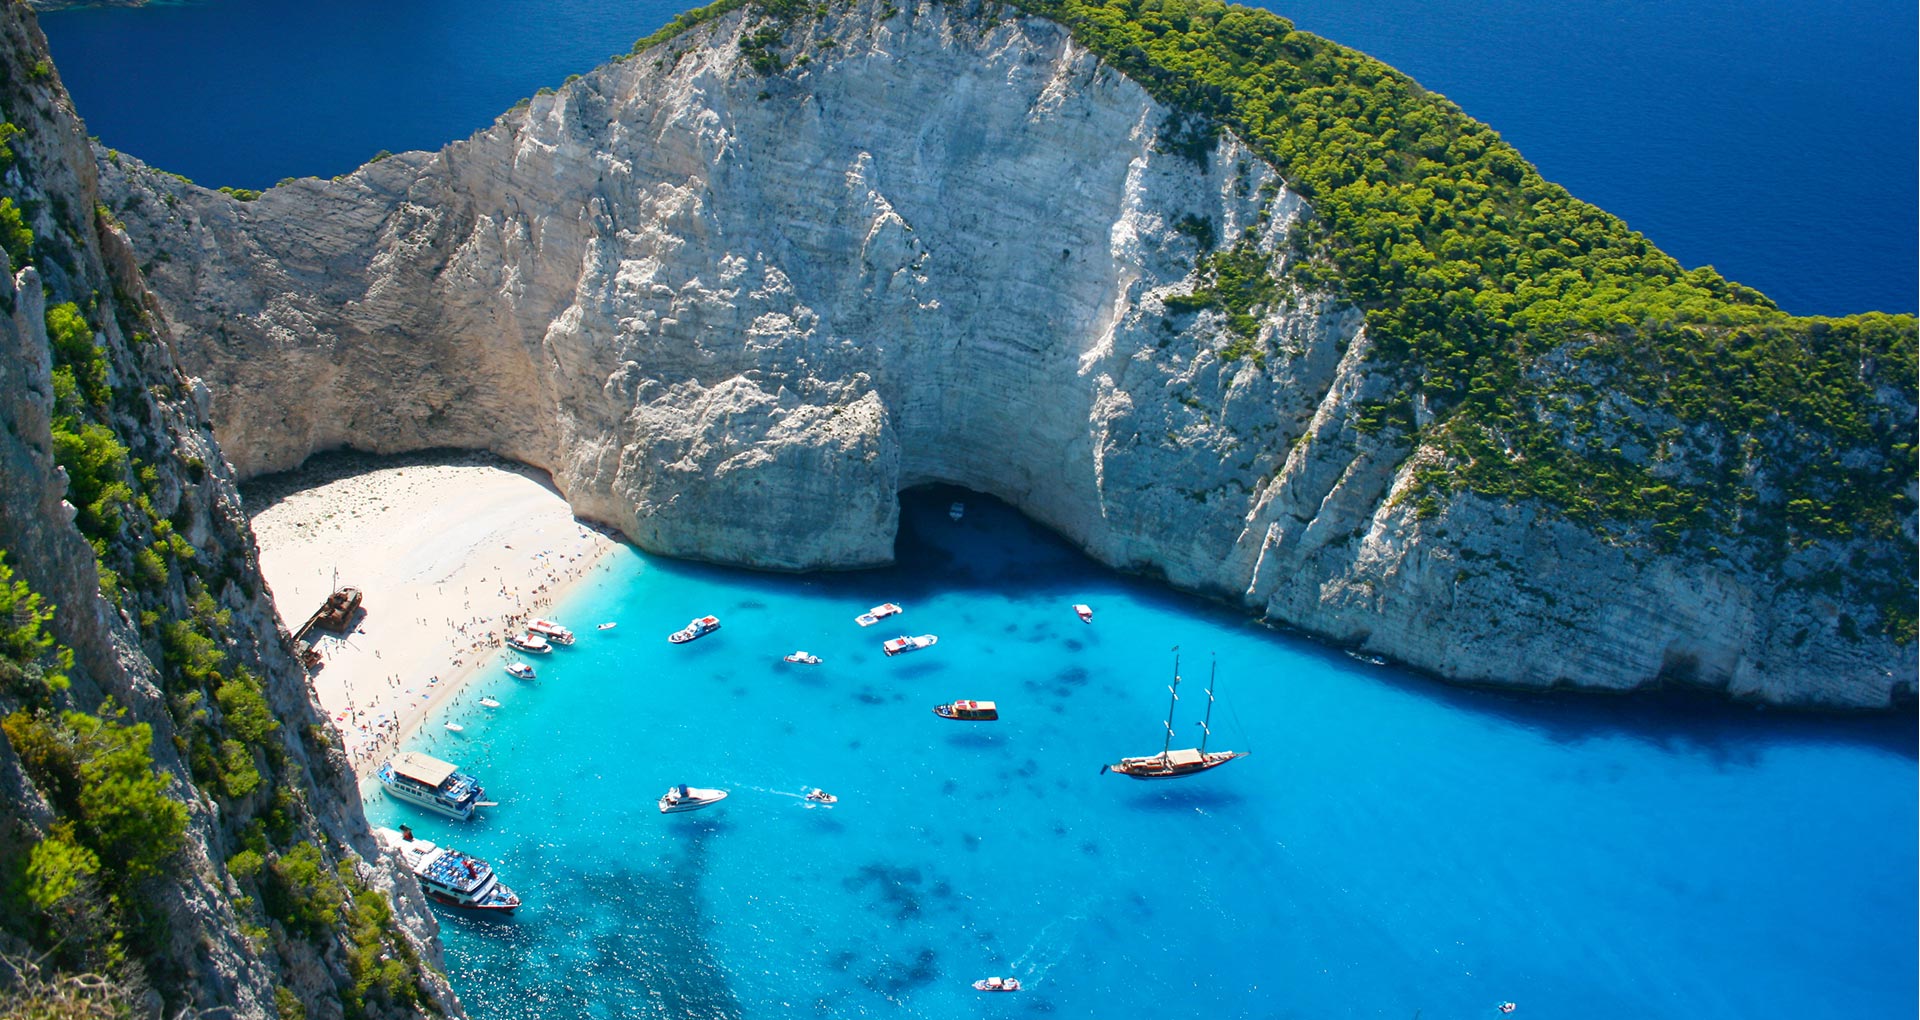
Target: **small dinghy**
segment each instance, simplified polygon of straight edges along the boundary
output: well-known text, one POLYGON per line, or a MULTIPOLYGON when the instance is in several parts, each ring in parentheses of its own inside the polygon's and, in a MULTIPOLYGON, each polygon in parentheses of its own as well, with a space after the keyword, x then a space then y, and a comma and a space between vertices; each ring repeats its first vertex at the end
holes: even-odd
POLYGON ((691 811, 706 807, 725 799, 728 795, 727 791, 718 789, 696 788, 684 784, 680 784, 670 788, 659 800, 659 812, 664 813, 673 813, 691 811))
POLYGON ((889 657, 906 652, 914 651, 930 647, 937 643, 937 635, 929 634, 909 637, 905 635, 883 642, 883 651, 889 657))
POLYGON ((838 797, 819 788, 814 788, 804 795, 804 799, 810 802, 825 804, 832 804, 837 803, 838 797))
POLYGON ((823 661, 821 657, 801 650, 789 654, 783 657, 784 662, 799 664, 818 664, 823 661))
POLYGON ((951 521, 958 522, 963 518, 965 510, 964 502, 956 501, 950 505, 948 513, 951 521))
POLYGON ((614 622, 605 622, 597 625, 597 630, 606 631, 614 629, 618 624, 614 622))
POLYGON ((861 627, 871 626, 888 617, 901 613, 903 609, 898 604, 886 603, 874 607, 856 617, 856 621, 861 627))
POLYGON ((450 721, 445 723, 445 728, 452 732, 459 733, 464 732, 464 726, 456 722, 450 721))
POLYGON ((983 992, 1016 992, 1021 990, 1021 986, 1018 980, 1014 978, 1003 978, 994 976, 974 981, 973 988, 983 992))
POLYGON ((496 709, 500 707, 500 702, 490 697, 481 697, 478 702, 481 706, 490 709, 496 709))
POLYGON ((1075 604, 1072 608, 1078 617, 1085 623, 1091 623, 1093 619, 1093 611, 1089 605, 1083 604, 1075 604))
POLYGON ((535 670, 531 665, 521 662, 512 662, 505 665, 505 672, 519 680, 535 680, 535 670))
POLYGON ((693 620, 684 628, 671 634, 668 639, 671 643, 678 644, 689 642, 719 629, 721 624, 716 616, 708 615, 693 620))
POLYGON ((523 652, 533 654, 547 654, 552 652, 552 646, 545 638, 532 632, 528 632, 509 638, 507 644, 512 647, 523 652))

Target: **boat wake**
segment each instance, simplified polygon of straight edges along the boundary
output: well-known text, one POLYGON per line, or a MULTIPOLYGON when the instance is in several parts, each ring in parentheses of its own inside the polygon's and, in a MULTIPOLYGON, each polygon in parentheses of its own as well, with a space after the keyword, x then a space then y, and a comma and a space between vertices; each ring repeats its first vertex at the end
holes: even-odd
POLYGON ((1063 937, 1053 936, 1054 929, 1063 924, 1077 924, 1088 919, 1086 911, 1094 902, 1090 899, 1079 907, 1078 911, 1058 917, 1043 926, 1035 936, 1033 942, 1007 963, 1007 972, 1018 978, 1022 986, 1030 988, 1041 983, 1069 955, 1073 935, 1069 932, 1063 937))

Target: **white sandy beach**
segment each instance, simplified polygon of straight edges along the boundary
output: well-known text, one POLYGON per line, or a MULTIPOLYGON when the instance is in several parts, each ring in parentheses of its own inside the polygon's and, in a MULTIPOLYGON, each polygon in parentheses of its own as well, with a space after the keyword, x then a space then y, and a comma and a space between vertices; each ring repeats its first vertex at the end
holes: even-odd
MULTIPOLYGON (((263 571, 287 628, 299 628, 338 585, 361 589, 364 611, 345 637, 316 630, 308 634, 326 660, 311 679, 320 703, 339 728, 357 772, 363 779, 435 709, 450 700, 481 666, 493 663, 506 637, 548 607, 618 542, 574 519, 566 502, 530 469, 467 464, 385 467, 284 495, 253 517, 263 571)), ((593 627, 592 621, 561 621, 576 630, 593 627)))

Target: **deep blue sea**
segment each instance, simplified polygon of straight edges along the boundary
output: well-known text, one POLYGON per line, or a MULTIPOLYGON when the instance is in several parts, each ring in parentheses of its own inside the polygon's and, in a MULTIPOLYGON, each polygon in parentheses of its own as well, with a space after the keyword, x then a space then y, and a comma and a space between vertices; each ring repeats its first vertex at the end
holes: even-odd
POLYGON ((1911 721, 1785 717, 1670 698, 1533 697, 1449 688, 1255 626, 1241 616, 1105 570, 996 502, 972 495, 957 525, 942 491, 906 499, 896 569, 816 576, 769 576, 623 553, 559 612, 579 643, 539 658, 531 684, 490 671, 449 710, 463 734, 430 722, 421 746, 473 769, 501 804, 470 825, 447 822, 376 795, 369 816, 491 858, 528 902, 511 921, 440 911, 454 983, 477 1018, 898 1016, 1489 1017, 1510 1000, 1518 1017, 1722 1020, 1909 1017, 1915 1014, 1915 752, 1911 721), (1254 753, 1202 776, 1151 783, 1098 774, 1101 763, 1158 750, 1176 644, 1186 678, 1174 724, 1183 743, 1197 741, 1210 660, 1218 658, 1215 746, 1254 753), (675 782, 729 789, 726 802, 698 813, 661 816, 654 801, 675 782), (929 709, 957 697, 996 700, 1000 722, 944 722, 929 709), (682 647, 664 636, 705 612, 722 617, 720 631, 682 647), (937 646, 889 660, 879 643, 896 634, 937 633, 937 646), (981 996, 969 983, 997 973, 1028 984, 1019 996, 981 996), (906 613, 865 630, 852 617, 885 600, 906 613), (841 797, 834 807, 810 807, 799 794, 816 785, 841 797), (788 666, 779 656, 802 648, 825 658, 819 666, 788 666), (1070 611, 1076 601, 1095 607, 1090 626, 1070 611))
MULTIPOLYGON (((1802 315, 1915 310, 1920 198, 1916 137, 1920 17, 1912 0, 1570 0, 1554 4, 1526 0, 1274 0, 1265 4, 1305 28, 1381 57, 1499 130, 1550 178, 1622 218, 1689 266, 1710 264, 1802 315)), ((201 0, 132 10, 88 9, 42 16, 58 66, 91 132, 108 144, 208 185, 265 187, 286 176, 342 174, 383 149, 435 148, 480 129, 520 98, 595 66, 692 4, 690 0, 201 0)))

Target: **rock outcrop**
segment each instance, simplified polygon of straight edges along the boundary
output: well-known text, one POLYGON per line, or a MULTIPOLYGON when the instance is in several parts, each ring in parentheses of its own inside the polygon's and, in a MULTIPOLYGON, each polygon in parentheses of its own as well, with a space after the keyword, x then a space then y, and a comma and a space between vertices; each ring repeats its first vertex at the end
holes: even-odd
POLYGON ((1285 280, 1289 228, 1312 212, 1271 167, 1228 133, 1196 152, 1187 122, 1049 23, 989 6, 863 2, 771 31, 752 11, 734 11, 532 100, 465 142, 373 163, 337 180, 296 180, 245 203, 103 153, 102 176, 177 335, 183 365, 208 388, 221 447, 239 476, 291 468, 316 451, 479 447, 547 469, 581 515, 615 525, 646 550, 776 569, 856 568, 889 560, 901 488, 942 481, 993 494, 1073 539, 1099 560, 1254 608, 1273 620, 1464 682, 1624 689, 1675 679, 1782 704, 1883 707, 1914 675, 1913 645, 1851 632, 1847 610, 1738 558, 1654 554, 1537 509, 1466 495, 1415 501, 1414 469, 1435 455, 1357 421, 1397 385, 1372 368, 1363 316, 1331 295, 1284 284, 1245 338, 1218 312, 1182 312, 1166 300, 1194 289, 1196 262, 1212 247, 1250 237, 1285 280))
MULTIPOLYGON (((93 151, 54 71, 33 15, 21 4, 0 11, 0 177, 6 248, 23 266, 0 260, 0 557, 13 579, 54 606, 47 635, 74 655, 70 669, 19 638, 40 626, 10 598, 0 662, 0 882, 7 886, 0 954, 52 968, 95 967, 111 981, 116 1006, 138 1016, 182 1015, 339 1017, 361 974, 349 952, 364 945, 420 965, 397 976, 417 1005, 365 998, 354 1007, 365 1017, 461 1012, 438 965, 437 928, 411 876, 378 859, 337 734, 315 707, 264 583, 232 475, 207 423, 204 397, 178 369, 170 332, 137 269, 129 241, 100 205, 93 151), (351 902, 329 923, 283 924, 261 901, 285 851, 301 845, 314 852, 321 881, 379 892, 408 934, 384 919, 350 932, 345 912, 376 907, 351 902), (154 797, 88 769, 103 759, 100 745, 82 744, 81 776, 100 786, 98 802, 77 791, 60 751, 19 743, 16 731, 71 741, 91 727, 137 729, 152 733, 134 777, 154 782, 154 797), (149 847, 101 844, 99 834, 156 805, 185 819, 179 847, 149 868, 117 870, 113 852, 149 853, 149 847), (49 880, 37 852, 48 846, 86 847, 75 854, 67 883, 49 880), (86 509, 69 465, 113 488, 86 509), (230 783, 209 779, 202 752, 218 747, 230 783), (229 869, 229 861, 256 845, 255 867, 229 869), (63 339, 48 335, 55 321, 85 325, 63 339), (255 712, 250 728, 232 721, 243 711, 255 712)), ((14 999, 10 969, 0 966, 0 1014, 39 1016, 46 1004, 14 999)), ((147 829, 155 843, 169 841, 170 825, 147 829)))

